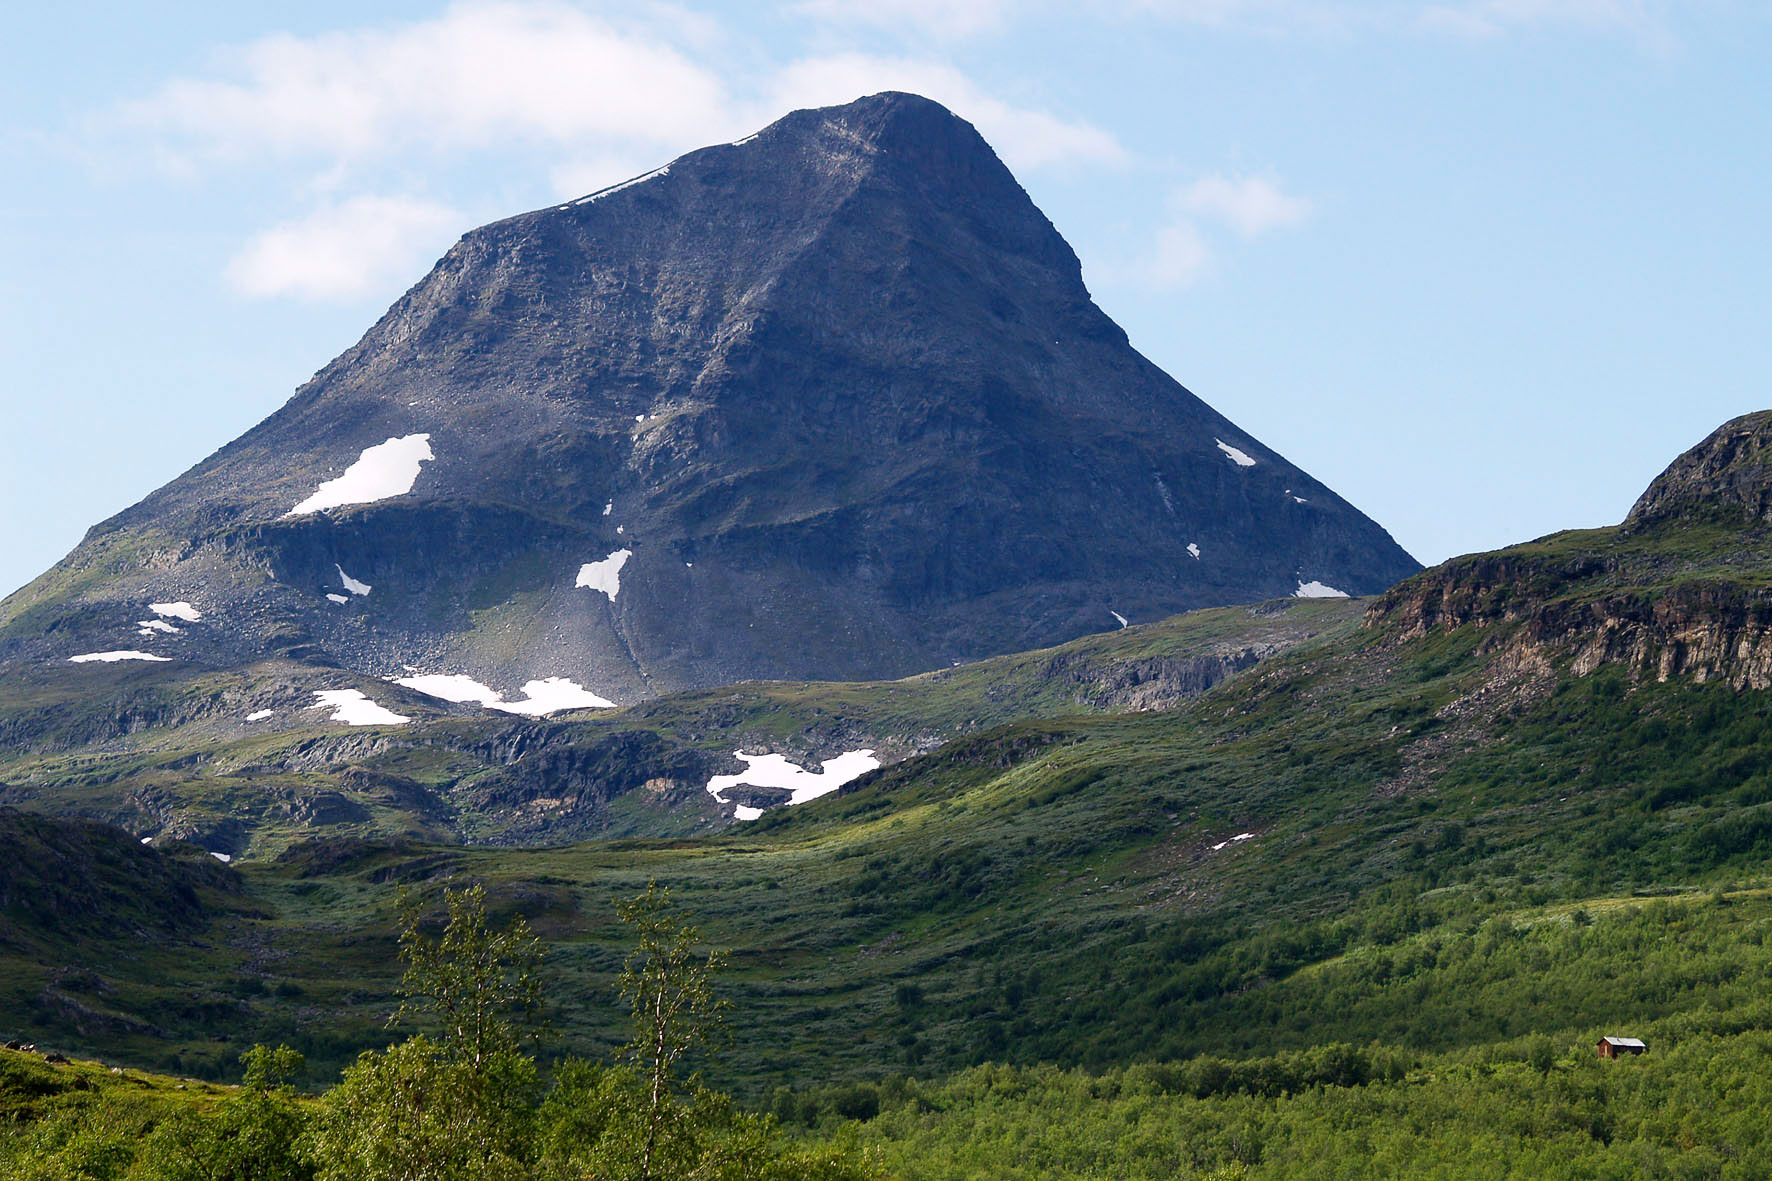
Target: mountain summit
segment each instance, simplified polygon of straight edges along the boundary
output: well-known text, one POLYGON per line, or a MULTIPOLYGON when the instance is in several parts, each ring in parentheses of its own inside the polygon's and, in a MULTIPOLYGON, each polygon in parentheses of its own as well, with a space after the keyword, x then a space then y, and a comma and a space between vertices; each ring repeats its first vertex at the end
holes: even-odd
POLYGON ((1625 521, 1626 528, 1642 528, 1671 518, 1717 517, 1748 522, 1772 521, 1772 411, 1758 411, 1728 421, 1679 457, 1644 491, 1625 521))
POLYGON ((613 702, 750 678, 879 679, 1040 645, 1196 607, 1293 595, 1379 592, 1419 567, 1380 527, 1140 357, 1087 293, 1076 256, 972 126, 929 100, 890 92, 831 109, 796 111, 744 141, 701 149, 622 185, 471 231, 352 347, 267 420, 137 505, 96 527, 65 561, 0 606, 0 656, 60 660, 112 649, 218 665, 282 653, 384 676, 472 679, 500 692, 562 676, 613 702))

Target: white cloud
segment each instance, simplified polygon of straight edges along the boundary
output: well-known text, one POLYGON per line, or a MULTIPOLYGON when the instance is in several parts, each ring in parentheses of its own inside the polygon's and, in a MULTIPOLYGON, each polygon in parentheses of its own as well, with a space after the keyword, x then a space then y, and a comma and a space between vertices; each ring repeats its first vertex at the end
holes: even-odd
MULTIPOLYGON (((888 88, 914 91, 938 100, 976 124, 1014 169, 1121 163, 1127 154, 1113 136, 1090 123, 995 97, 946 62, 854 54, 809 57, 781 67, 758 62, 755 47, 733 46, 717 21, 657 2, 629 6, 620 21, 561 0, 462 0, 432 18, 303 36, 278 34, 217 52, 209 69, 168 81, 146 96, 110 110, 100 128, 128 138, 149 157, 192 177, 221 168, 285 162, 308 178, 287 183, 317 203, 313 214, 259 232, 227 265, 227 279, 246 295, 348 300, 382 292, 386 282, 438 253, 464 221, 447 203, 375 194, 408 189, 411 174, 464 176, 461 165, 520 147, 546 154, 553 194, 575 197, 656 167, 684 151, 748 134, 797 106, 828 106, 888 88)), ((954 30, 977 27, 1014 0, 883 0, 906 19, 948 20, 954 30)))
POLYGON ((859 96, 886 90, 909 91, 933 99, 973 123, 1013 170, 1078 164, 1117 165, 1126 159, 1125 150, 1112 135, 1082 120, 1068 120, 1043 111, 1013 105, 987 95, 959 70, 942 63, 854 54, 845 54, 803 60, 787 67, 773 78, 764 106, 778 114, 791 108, 824 106, 849 101, 859 96))
MULTIPOLYGON (((570 153, 554 180, 562 193, 637 166, 643 171, 688 148, 735 138, 773 120, 792 106, 830 105, 888 88, 923 92, 976 123, 1014 165, 1025 168, 1076 162, 1117 162, 1125 153, 1113 136, 1095 126, 988 95, 957 68, 939 61, 857 54, 810 57, 778 69, 762 66, 745 75, 721 48, 718 25, 664 6, 640 6, 638 23, 619 27, 560 0, 465 0, 432 19, 303 37, 279 34, 219 52, 209 72, 176 79, 112 112, 111 126, 137 136, 158 159, 189 169, 206 161, 249 161, 275 156, 314 160, 322 191, 353 170, 368 170, 390 155, 422 150, 454 156, 527 142, 570 153)), ((885 0, 885 12, 971 29, 1007 6, 995 0, 885 0)), ((847 0, 812 0, 836 10, 865 11, 847 0)))
POLYGON ((1189 221, 1177 221, 1160 229, 1156 237, 1155 246, 1139 278, 1145 285, 1162 289, 1191 284, 1209 272, 1212 262, 1211 251, 1196 227, 1189 221))
POLYGON ((1312 207, 1308 200, 1283 194, 1273 183, 1260 178, 1248 177, 1233 180, 1215 173, 1183 189, 1177 196, 1177 205, 1186 212, 1223 221, 1244 237, 1255 237, 1271 229, 1296 227, 1308 219, 1312 207))
POLYGON ((1418 17, 1424 26, 1472 38, 1496 37, 1514 28, 1571 25, 1593 30, 1627 32, 1649 43, 1662 44, 1671 38, 1662 5, 1645 0, 1465 0, 1461 3, 1435 3, 1422 6, 1418 17))
POLYGON ((651 171, 662 163, 658 159, 632 155, 591 153, 557 165, 549 170, 550 187, 559 198, 574 198, 586 195, 651 171))
POLYGON ((1630 34, 1656 48, 1672 41, 1666 0, 1364 0, 1096 0, 1101 8, 1120 17, 1143 17, 1260 34, 1340 34, 1360 32, 1395 32, 1420 28, 1472 38, 1492 38, 1514 29, 1561 26, 1630 34))
POLYGON ((1122 16, 1147 16, 1178 23, 1272 34, 1332 32, 1370 23, 1379 18, 1379 4, 1354 5, 1336 0, 1099 0, 1122 16))
POLYGON ((170 156, 248 158, 270 153, 309 154, 332 158, 362 157, 392 147, 422 146, 438 150, 493 147, 514 137, 544 143, 566 143, 593 137, 661 142, 701 133, 719 122, 729 102, 718 76, 644 29, 620 29, 571 6, 549 0, 485 0, 456 4, 436 18, 400 25, 299 37, 277 34, 218 54, 213 75, 176 79, 120 110, 122 122, 158 137, 170 156))
POLYGON ((314 300, 352 299, 376 293, 380 284, 417 269, 440 253, 463 228, 461 214, 444 205, 408 197, 360 196, 322 208, 300 220, 282 223, 257 235, 227 264, 226 277, 241 293, 257 297, 290 296, 314 300))
POLYGON ((791 11, 828 23, 866 25, 889 29, 905 28, 943 39, 956 39, 999 30, 1006 24, 1011 6, 1010 0, 803 0, 791 6, 791 11))
POLYGON ((1091 274, 1105 285, 1168 291, 1195 283, 1216 271, 1217 257, 1201 226, 1202 222, 1218 222, 1244 238, 1254 238, 1274 229, 1299 227, 1310 217, 1311 203, 1306 199, 1285 194, 1276 182, 1260 178, 1231 178, 1215 173, 1176 191, 1170 198, 1170 218, 1157 230, 1150 247, 1133 260, 1090 267, 1091 274))

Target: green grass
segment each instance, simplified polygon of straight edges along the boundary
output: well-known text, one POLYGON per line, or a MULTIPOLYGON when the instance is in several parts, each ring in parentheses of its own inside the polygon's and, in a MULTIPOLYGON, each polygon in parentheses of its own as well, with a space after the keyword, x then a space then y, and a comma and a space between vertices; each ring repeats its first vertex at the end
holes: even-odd
MULTIPOLYGON (((382 1044, 393 994, 395 893, 481 881, 499 914, 526 913, 551 947, 563 1051, 600 1055, 620 1036, 613 981, 625 948, 612 903, 658 880, 731 955, 732 1043, 713 1080, 760 1102, 870 1086, 884 1115, 845 1129, 937 1177, 994 1171, 963 1146, 1051 1143, 1048 1176, 1087 1174, 1109 1117, 1148 1131, 1149 1175, 1243 1163, 1257 1175, 1350 1176, 1359 1153, 1401 1172, 1409 1140, 1378 1121, 1395 1120, 1459 1177, 1479 1163, 1525 1176, 1564 1160, 1580 1175, 1746 1176, 1765 1151, 1732 1098, 1673 1126, 1618 1080, 1651 1078, 1689 1104, 1705 1091, 1705 1056, 1730 1080, 1764 1047, 1772 923, 1772 694, 1609 667, 1578 677, 1554 645, 1527 662, 1499 659, 1530 612, 1588 596, 1657 595, 1733 566, 1716 538, 1594 531, 1470 561, 1465 583, 1518 610, 1405 639, 1386 611, 1365 626, 1358 603, 1297 604, 1280 613, 1211 612, 883 686, 744 685, 546 725, 580 747, 637 728, 690 753, 756 742, 814 754, 871 732, 941 743, 819 801, 718 833, 687 836, 645 792, 629 792, 611 814, 632 836, 539 849, 381 840, 401 828, 398 806, 352 787, 371 814, 351 840, 298 843, 299 826, 260 819, 238 876, 240 903, 132 958, 121 942, 92 968, 101 1015, 157 1019, 153 1036, 30 1009, 50 970, 33 951, 0 955, 0 977, 46 1037, 186 1073, 220 1073, 246 1043, 290 1040, 325 1078, 362 1046, 382 1044), (1112 712, 1139 675, 1259 644, 1285 648, 1202 695, 1147 712, 1112 712), (1668 1054, 1601 1075, 1581 1055, 1596 1032, 1647 1032, 1668 1054), (1285 1095, 1202 1088, 1157 1067, 1222 1059, 1227 1077, 1289 1077, 1285 1095), (1376 1072, 1354 1087, 1311 1076, 1336 1042, 1363 1047, 1376 1072), (1444 1113, 1444 1130, 1409 1122, 1414 1111, 1444 1113)), ((190 742, 149 737, 113 751, 33 755, 26 781, 101 808, 104 793, 192 772, 190 742)), ((252 768, 338 734, 322 727, 248 739, 218 734, 182 795, 217 815, 247 815, 290 785, 252 768)), ((439 790, 471 820, 475 770, 462 756, 494 723, 448 715, 364 754, 361 767, 439 790)), ((1682 611, 1732 610, 1727 595, 1683 600, 1682 611)), ((1758 594, 1754 573, 1730 593, 1758 594)))

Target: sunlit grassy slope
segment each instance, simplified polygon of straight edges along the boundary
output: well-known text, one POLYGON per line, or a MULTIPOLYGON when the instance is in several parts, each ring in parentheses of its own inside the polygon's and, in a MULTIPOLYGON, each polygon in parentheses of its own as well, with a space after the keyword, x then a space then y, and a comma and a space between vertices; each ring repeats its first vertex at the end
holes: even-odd
MULTIPOLYGON (((1557 665, 1497 666, 1498 627, 1464 627, 1405 640, 1338 605, 1340 622, 1174 710, 1029 719, 970 731, 935 751, 872 774, 838 795, 715 836, 518 849, 327 841, 239 866, 243 897, 266 915, 222 914, 175 964, 119 962, 98 984, 130 1013, 174 993, 186 999, 144 1030, 79 1026, 33 1003, 22 981, 7 1002, 56 1037, 186 1069, 222 1070, 242 1040, 292 1039, 325 1071, 380 1037, 394 976, 390 934, 396 888, 484 880, 505 913, 525 912, 552 943, 567 1045, 593 1051, 615 1036, 611 984, 622 951, 611 902, 655 879, 668 886, 732 955, 733 1045, 718 1072, 747 1093, 850 1077, 943 1071, 984 1060, 1099 1065, 1202 1055, 1262 1055, 1340 1040, 1448 1050, 1539 1032, 1563 1036, 1740 1001, 1760 977, 1742 942, 1763 919, 1749 895, 1707 958, 1651 944, 1548 945, 1519 962, 1497 957, 1511 935, 1599 904, 1759 881, 1772 832, 1768 698, 1722 685, 1630 680, 1614 669, 1580 677, 1557 665)), ((721 703, 771 701, 757 716, 827 709, 845 693, 885 711, 863 690, 751 687, 721 703)), ((963 670, 931 679, 945 709, 955 705, 963 670)))

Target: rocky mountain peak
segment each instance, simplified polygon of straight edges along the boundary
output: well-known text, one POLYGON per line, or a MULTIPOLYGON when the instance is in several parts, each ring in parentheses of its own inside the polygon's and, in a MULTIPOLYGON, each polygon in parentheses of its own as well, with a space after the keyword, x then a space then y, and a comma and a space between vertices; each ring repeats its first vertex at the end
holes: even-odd
POLYGON ((0 654, 64 659, 110 648, 150 602, 192 602, 204 619, 174 634, 138 625, 124 634, 159 657, 226 664, 283 652, 387 677, 470 679, 482 697, 570 679, 590 698, 626 703, 666 692, 756 678, 879 679, 938 668, 1206 606, 1282 597, 1374 593, 1419 568, 1378 525, 1151 365, 1089 296, 1076 255, 973 127, 929 99, 890 93, 790 115, 739 142, 706 147, 620 185, 471 230, 363 336, 264 422, 93 533, 60 567, 0 610, 0 654))
POLYGON ((1697 445, 1680 455, 1654 480, 1633 507, 1625 521, 1626 528, 1638 529, 1668 519, 1726 518, 1753 521, 1772 521, 1772 409, 1746 414, 1724 423, 1697 445))

